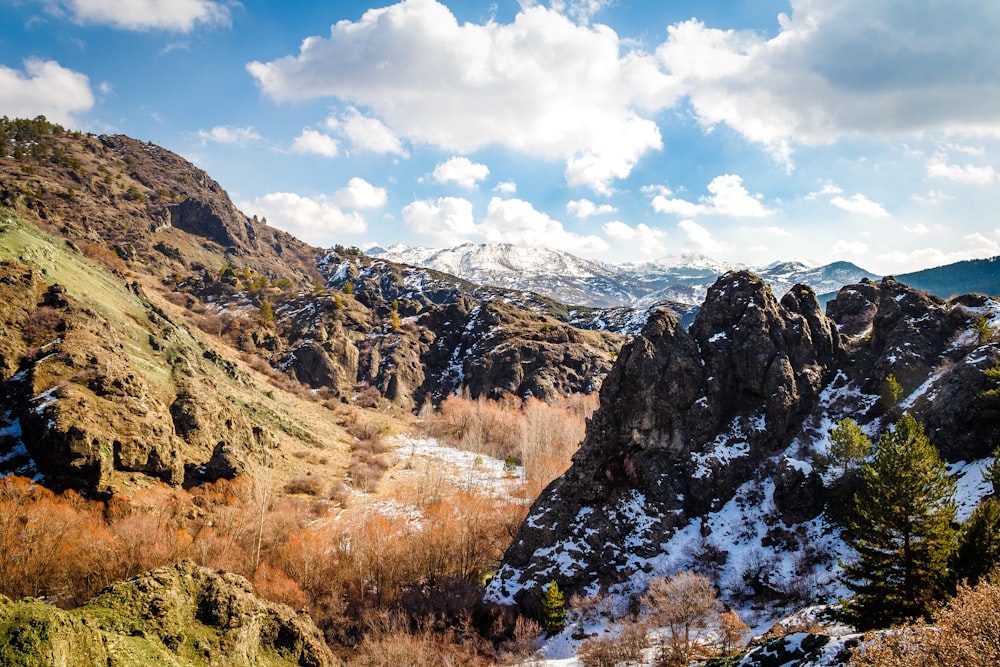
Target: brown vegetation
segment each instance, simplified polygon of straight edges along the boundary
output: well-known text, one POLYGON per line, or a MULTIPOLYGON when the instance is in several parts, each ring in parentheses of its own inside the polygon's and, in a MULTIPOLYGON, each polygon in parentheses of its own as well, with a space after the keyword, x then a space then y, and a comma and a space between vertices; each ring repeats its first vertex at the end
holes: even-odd
POLYGON ((284 489, 305 495, 279 497, 260 494, 262 483, 244 478, 197 487, 188 492, 160 485, 105 503, 87 500, 70 491, 58 495, 24 478, 10 476, 0 480, 0 593, 15 598, 34 595, 66 608, 76 606, 108 584, 187 557, 210 568, 232 571, 247 577, 261 597, 308 610, 333 646, 356 645, 353 664, 385 664, 383 658, 409 651, 414 665, 489 663, 497 650, 514 650, 516 621, 496 624, 482 602, 482 575, 494 569, 526 510, 520 504, 471 493, 451 496, 405 514, 379 510, 378 504, 349 509, 333 522, 329 503, 318 496, 325 483, 309 475, 293 478, 284 489), (399 616, 387 624, 385 615, 394 609, 399 616))
POLYGON ((499 401, 454 397, 444 400, 437 411, 426 409, 421 412, 425 430, 431 435, 453 446, 504 460, 510 460, 523 466, 528 496, 532 497, 569 467, 571 458, 585 435, 586 421, 598 406, 597 394, 583 395, 577 394, 551 404, 532 398, 522 400, 510 395, 499 401))
POLYGON ((860 648, 855 651, 851 664, 857 667, 909 667, 916 664, 925 667, 985 667, 1000 664, 1000 583, 995 572, 992 578, 973 587, 960 585, 956 596, 947 607, 936 615, 934 626, 909 626, 894 630, 869 634, 860 648))

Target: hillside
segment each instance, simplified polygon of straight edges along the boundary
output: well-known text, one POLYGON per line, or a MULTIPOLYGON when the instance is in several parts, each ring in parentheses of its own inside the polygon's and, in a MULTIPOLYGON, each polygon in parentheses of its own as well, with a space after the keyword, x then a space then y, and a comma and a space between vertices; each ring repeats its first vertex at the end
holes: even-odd
POLYGON ((821 466, 835 422, 851 417, 873 438, 906 411, 922 421, 959 487, 959 520, 964 521, 991 489, 982 476, 1000 432, 1000 422, 979 395, 992 386, 984 371, 1000 361, 1000 304, 985 297, 966 296, 946 302, 890 279, 845 286, 823 314, 813 290, 800 284, 778 301, 763 280, 745 271, 719 278, 688 331, 667 311, 651 318, 641 335, 626 345, 601 390, 601 404, 569 471, 549 486, 533 504, 487 593, 496 601, 535 605, 540 586, 554 578, 567 595, 615 594, 626 598, 644 589, 652 577, 692 569, 710 577, 729 604, 752 611, 751 622, 804 606, 834 602, 846 593, 839 578, 841 564, 857 557, 843 541, 847 508, 843 481, 821 466), (887 400, 884 388, 890 376, 900 383, 900 397, 887 400))
MULTIPOLYGON (((442 274, 417 273, 386 262, 374 263, 350 248, 321 251, 239 213, 220 186, 189 162, 161 148, 124 137, 98 137, 68 132, 42 121, 5 121, 0 169, 0 201, 11 207, 3 213, 0 246, 5 334, 0 341, 0 368, 5 397, 0 428, 4 470, 43 475, 51 484, 106 496, 128 484, 158 480, 185 485, 231 476, 272 448, 288 460, 289 452, 326 443, 339 452, 330 465, 346 466, 346 436, 331 405, 384 399, 404 413, 463 390, 474 397, 529 396, 548 398, 597 389, 624 338, 574 326, 567 307, 525 292, 489 291, 442 274)), ((306 472, 301 460, 288 461, 288 476, 306 472)))
POLYGON ((994 257, 989 259, 963 261, 953 264, 900 275, 897 279, 918 289, 925 290, 944 298, 971 293, 1000 294, 1000 258, 994 257))

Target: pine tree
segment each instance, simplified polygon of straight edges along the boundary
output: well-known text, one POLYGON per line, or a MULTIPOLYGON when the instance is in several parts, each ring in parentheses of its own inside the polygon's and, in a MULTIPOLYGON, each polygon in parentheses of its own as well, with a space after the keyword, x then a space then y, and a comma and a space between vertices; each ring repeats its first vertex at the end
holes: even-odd
POLYGON ((270 301, 264 298, 259 307, 259 319, 262 325, 267 325, 273 321, 275 316, 273 311, 273 307, 270 301))
POLYGON ((994 497, 988 497, 978 507, 967 522, 961 527, 958 537, 958 543, 951 559, 950 568, 953 583, 967 581, 970 586, 974 586, 992 572, 1000 562, 1000 505, 994 497))
POLYGON ((556 582, 551 580, 542 597, 539 621, 547 634, 551 636, 561 631, 565 627, 566 611, 564 597, 556 582))
POLYGON ((861 630, 885 627, 904 620, 928 618, 946 589, 948 559, 954 536, 951 524, 955 517, 954 484, 920 424, 910 415, 904 414, 892 429, 882 434, 876 447, 873 461, 861 467, 861 481, 845 538, 858 554, 858 560, 844 567, 843 582, 856 596, 845 603, 843 617, 861 630))
POLYGON ((863 432, 858 424, 851 419, 847 418, 838 422, 830 432, 830 446, 828 454, 818 458, 823 468, 835 465, 842 469, 842 475, 847 475, 853 466, 857 465, 871 452, 872 444, 867 435, 863 432))

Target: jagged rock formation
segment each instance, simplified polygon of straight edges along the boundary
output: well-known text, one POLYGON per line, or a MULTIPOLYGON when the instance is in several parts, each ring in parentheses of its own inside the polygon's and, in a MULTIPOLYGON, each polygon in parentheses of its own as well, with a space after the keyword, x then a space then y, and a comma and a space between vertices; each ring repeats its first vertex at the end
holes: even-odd
POLYGON ((837 516, 844 508, 825 506, 833 496, 812 464, 827 445, 831 423, 849 415, 875 434, 906 409, 926 423, 930 437, 952 462, 986 457, 998 434, 996 419, 985 418, 978 394, 990 385, 981 371, 1000 359, 997 344, 979 339, 969 326, 976 316, 995 317, 1000 304, 980 296, 946 302, 916 291, 890 278, 844 287, 824 316, 813 290, 798 284, 778 302, 764 282, 748 272, 733 272, 718 279, 688 332, 669 311, 651 317, 641 335, 624 347, 601 390, 601 403, 569 471, 547 488, 531 508, 488 591, 493 600, 530 603, 539 585, 554 577, 567 592, 593 592, 659 571, 689 567, 728 572, 730 579, 718 581, 728 595, 823 594, 835 580, 837 516), (890 405, 878 397, 888 376, 894 375, 904 389, 899 405, 890 405), (809 594, 800 590, 802 577, 813 577, 809 594), (768 563, 761 564, 763 549, 773 550, 768 563), (782 554, 800 554, 785 565, 782 554), (826 568, 825 575, 815 575, 815 566, 826 568))
POLYGON ((462 389, 472 396, 497 398, 506 393, 548 399, 571 393, 596 391, 624 337, 608 332, 582 330, 567 323, 565 307, 530 294, 488 290, 425 270, 409 269, 363 257, 341 257, 331 253, 321 267, 334 294, 298 298, 278 310, 280 336, 291 343, 282 353, 278 363, 311 387, 329 387, 338 395, 347 398, 359 383, 370 384, 395 403, 413 409, 429 397, 436 402, 462 389), (350 281, 353 297, 341 292, 350 281), (400 322, 394 327, 393 312, 400 322))
POLYGON ((323 636, 306 613, 257 599, 249 582, 237 575, 212 571, 185 560, 175 566, 160 568, 106 589, 82 607, 66 612, 31 598, 16 602, 0 597, 0 662, 8 666, 63 665, 86 667, 167 665, 184 666, 225 664, 234 667, 331 667, 339 663, 324 642, 323 636))

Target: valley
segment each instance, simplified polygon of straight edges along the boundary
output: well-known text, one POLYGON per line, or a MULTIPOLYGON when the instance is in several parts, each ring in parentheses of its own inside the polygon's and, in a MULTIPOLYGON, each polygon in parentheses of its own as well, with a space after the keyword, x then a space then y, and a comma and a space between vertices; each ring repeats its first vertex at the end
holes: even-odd
MULTIPOLYGON (((785 651, 791 664, 838 664, 863 637, 817 610, 850 597, 844 566, 859 558, 855 502, 876 459, 867 453, 837 460, 833 430, 850 418, 877 451, 909 416, 918 421, 954 490, 950 546, 1000 554, 1000 522, 988 523, 1000 421, 996 398, 1000 358, 1000 312, 989 262, 881 279, 853 265, 783 263, 751 270, 696 258, 623 267, 501 245, 461 246, 447 250, 316 248, 241 212, 208 174, 164 148, 125 137, 75 133, 45 121, 5 121, 0 154, 0 543, 0 655, 10 664, 41 664, 80 654, 80 664, 302 665, 595 664, 601 640, 633 647, 649 663, 678 648, 648 592, 686 573, 704 577, 714 602, 701 641, 683 647, 716 665, 764 665, 761 653, 785 651), (988 521, 976 534, 961 527, 988 521)), ((948 555, 927 595, 928 616, 964 594, 955 577, 966 571, 948 555)))

